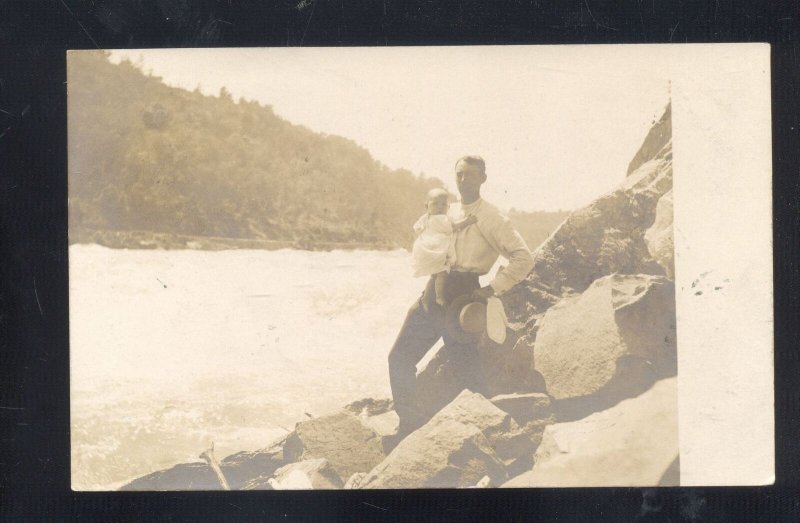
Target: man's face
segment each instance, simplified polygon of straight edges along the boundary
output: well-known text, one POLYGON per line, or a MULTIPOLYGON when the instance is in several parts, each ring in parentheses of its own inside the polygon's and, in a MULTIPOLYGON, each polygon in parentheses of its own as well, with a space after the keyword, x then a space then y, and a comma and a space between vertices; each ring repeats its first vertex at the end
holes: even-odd
POLYGON ((459 161, 456 165, 456 184, 462 198, 467 195, 475 195, 479 193, 480 187, 485 180, 485 176, 477 165, 470 164, 464 161, 459 161))

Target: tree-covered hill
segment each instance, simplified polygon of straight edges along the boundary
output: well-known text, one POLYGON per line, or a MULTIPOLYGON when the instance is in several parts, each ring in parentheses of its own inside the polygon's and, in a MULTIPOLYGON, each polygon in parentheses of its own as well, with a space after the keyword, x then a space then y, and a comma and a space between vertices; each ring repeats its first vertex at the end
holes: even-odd
MULTIPOLYGON (((70 52, 68 67, 70 241, 95 241, 116 246, 145 246, 148 235, 159 238, 218 238, 306 245, 349 243, 406 247, 412 242, 412 225, 423 210, 422 201, 429 188, 443 185, 439 179, 417 176, 406 170, 391 170, 371 157, 368 151, 347 138, 317 133, 279 118, 269 107, 254 101, 234 100, 224 87, 216 97, 167 86, 157 77, 148 75, 128 61, 112 65, 106 52, 70 52)), ((532 248, 539 244, 567 213, 515 213, 514 218, 532 248)))

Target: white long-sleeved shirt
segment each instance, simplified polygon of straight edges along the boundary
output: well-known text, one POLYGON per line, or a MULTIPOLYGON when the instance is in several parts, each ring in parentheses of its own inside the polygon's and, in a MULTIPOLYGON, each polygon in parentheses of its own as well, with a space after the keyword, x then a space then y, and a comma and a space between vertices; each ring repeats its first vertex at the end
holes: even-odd
POLYGON ((464 272, 489 273, 500 254, 509 260, 508 266, 496 276, 490 284, 497 296, 505 292, 525 278, 533 267, 533 260, 530 250, 523 239, 510 223, 509 219, 501 214, 498 209, 484 200, 480 198, 472 204, 461 204, 462 216, 457 216, 458 220, 474 214, 478 221, 455 234, 455 262, 453 270, 464 272))

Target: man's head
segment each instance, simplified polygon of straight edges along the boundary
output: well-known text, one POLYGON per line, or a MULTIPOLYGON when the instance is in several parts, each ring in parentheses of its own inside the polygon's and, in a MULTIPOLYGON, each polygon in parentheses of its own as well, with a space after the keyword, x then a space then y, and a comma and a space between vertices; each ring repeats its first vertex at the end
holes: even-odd
POLYGON ((434 188, 429 191, 425 202, 429 214, 434 215, 447 213, 449 195, 447 191, 441 188, 434 188))
POLYGON ((457 186, 462 198, 462 203, 470 203, 476 200, 480 197, 480 187, 486 180, 485 161, 479 156, 464 156, 456 162, 455 169, 457 186))

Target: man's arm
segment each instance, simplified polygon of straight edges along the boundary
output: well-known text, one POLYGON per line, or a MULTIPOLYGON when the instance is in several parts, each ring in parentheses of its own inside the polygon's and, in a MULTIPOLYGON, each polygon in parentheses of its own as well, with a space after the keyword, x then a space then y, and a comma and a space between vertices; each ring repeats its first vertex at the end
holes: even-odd
POLYGON ((508 259, 509 263, 495 278, 490 284, 496 295, 502 294, 521 281, 531 272, 534 263, 531 252, 519 233, 512 226, 509 219, 504 217, 498 217, 489 232, 501 255, 508 259))

